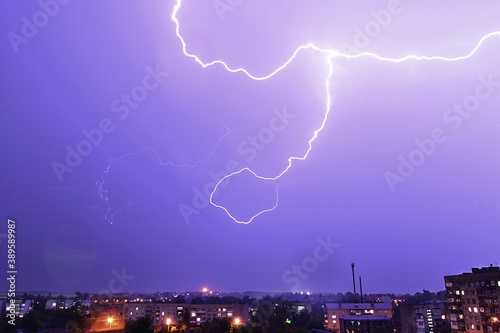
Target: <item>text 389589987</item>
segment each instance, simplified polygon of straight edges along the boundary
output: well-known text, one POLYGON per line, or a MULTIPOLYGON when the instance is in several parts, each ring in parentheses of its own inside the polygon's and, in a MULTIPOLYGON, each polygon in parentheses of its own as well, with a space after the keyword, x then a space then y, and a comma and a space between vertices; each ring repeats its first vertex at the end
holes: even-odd
POLYGON ((17 272, 16 265, 16 223, 14 220, 8 219, 8 235, 7 258, 7 280, 9 284, 8 294, 9 310, 7 317, 9 318, 8 323, 15 326, 15 317, 16 319, 15 310, 16 286, 16 276, 17 272))

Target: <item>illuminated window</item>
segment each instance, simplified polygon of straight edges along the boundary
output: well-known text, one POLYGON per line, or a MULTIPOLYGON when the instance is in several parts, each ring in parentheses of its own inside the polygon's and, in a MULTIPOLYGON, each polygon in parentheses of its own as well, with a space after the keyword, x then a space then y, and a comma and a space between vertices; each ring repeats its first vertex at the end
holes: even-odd
POLYGON ((335 324, 338 322, 336 320, 332 320, 332 323, 335 324))
POLYGON ((332 318, 335 319, 338 317, 336 315, 332 315, 332 318))
POLYGON ((477 313, 478 313, 478 308, 476 307, 474 307, 474 312, 477 313))
POLYGON ((445 320, 446 316, 445 318, 445 315, 441 315, 441 319, 444 320, 445 320))
POLYGON ((471 329, 475 329, 475 325, 473 324, 471 324, 471 329))

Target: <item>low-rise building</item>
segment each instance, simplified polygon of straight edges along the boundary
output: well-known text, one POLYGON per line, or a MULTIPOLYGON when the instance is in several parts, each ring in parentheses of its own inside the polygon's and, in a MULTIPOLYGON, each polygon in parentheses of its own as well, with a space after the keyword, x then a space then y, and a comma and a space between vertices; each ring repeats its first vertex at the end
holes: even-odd
POLYGON ((28 313, 29 311, 33 309, 33 304, 34 304, 33 300, 23 300, 17 299, 12 302, 6 302, 5 314, 6 313, 14 313, 16 317, 22 317, 28 313), (10 308, 13 307, 13 309, 10 308))
POLYGON ((125 321, 134 321, 142 317, 150 318, 155 326, 158 326, 163 324, 167 324, 167 318, 169 323, 173 325, 181 323, 185 312, 188 311, 188 304, 162 303, 138 303, 128 302, 124 304, 123 316, 125 321))
POLYGON ((155 326, 168 325, 177 325, 182 323, 183 319, 188 316, 190 324, 195 325, 199 325, 217 318, 237 319, 238 324, 244 324, 249 322, 249 309, 247 304, 198 304, 176 303, 135 303, 129 302, 124 304, 124 308, 123 313, 125 321, 131 320, 134 321, 141 317, 145 317, 150 318, 155 326))
POLYGON ((379 315, 347 315, 341 317, 340 322, 340 328, 341 332, 346 333, 373 333, 378 332, 393 333, 393 323, 390 317, 379 315))
POLYGON ((189 308, 190 314, 190 324, 199 324, 211 321, 216 318, 220 319, 223 318, 234 319, 238 318, 238 324, 244 324, 249 322, 249 309, 247 304, 191 304, 189 308))
POLYGON ((325 303, 325 310, 326 315, 325 326, 331 331, 339 333, 347 333, 342 330, 342 318, 348 316, 375 316, 384 317, 390 320, 392 326, 392 307, 391 303, 325 303))

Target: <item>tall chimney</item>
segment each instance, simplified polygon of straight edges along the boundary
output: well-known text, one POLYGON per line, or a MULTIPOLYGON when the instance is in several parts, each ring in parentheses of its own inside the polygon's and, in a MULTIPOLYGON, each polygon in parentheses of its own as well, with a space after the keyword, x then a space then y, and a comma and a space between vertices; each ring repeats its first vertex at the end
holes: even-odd
POLYGON ((352 273, 353 284, 354 294, 354 303, 358 302, 357 301, 356 292, 355 273, 355 263, 351 263, 352 273))
POLYGON ((363 303, 363 298, 362 283, 362 279, 360 275, 359 279, 360 291, 360 302, 363 303))

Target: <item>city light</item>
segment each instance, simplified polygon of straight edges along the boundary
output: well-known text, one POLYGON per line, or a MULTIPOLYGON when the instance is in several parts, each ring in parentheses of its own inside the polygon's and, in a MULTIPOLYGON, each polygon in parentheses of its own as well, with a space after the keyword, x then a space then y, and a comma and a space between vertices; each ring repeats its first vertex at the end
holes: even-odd
POLYGON ((109 324, 109 328, 111 328, 113 322, 113 318, 111 317, 110 316, 107 320, 107 321, 109 324))

